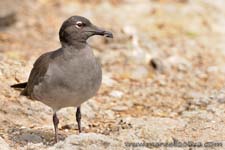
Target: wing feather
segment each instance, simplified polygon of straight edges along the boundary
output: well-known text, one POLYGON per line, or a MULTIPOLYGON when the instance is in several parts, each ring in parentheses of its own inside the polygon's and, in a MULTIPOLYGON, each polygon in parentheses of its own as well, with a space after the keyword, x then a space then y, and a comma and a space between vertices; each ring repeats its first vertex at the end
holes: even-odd
POLYGON ((51 56, 52 52, 47 52, 49 53, 46 53, 42 55, 38 58, 34 64, 29 77, 27 86, 26 87, 22 93, 24 95, 31 96, 32 93, 35 85, 39 84, 43 79, 48 69, 49 64, 51 60, 52 60, 50 56, 51 56))

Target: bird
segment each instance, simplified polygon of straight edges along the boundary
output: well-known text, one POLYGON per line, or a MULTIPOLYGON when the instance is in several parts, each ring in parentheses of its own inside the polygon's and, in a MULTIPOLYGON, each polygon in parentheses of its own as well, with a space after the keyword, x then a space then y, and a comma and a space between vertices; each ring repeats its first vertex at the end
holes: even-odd
POLYGON ((57 112, 62 108, 69 107, 73 107, 77 108, 76 113, 76 121, 78 125, 78 130, 81 134, 81 104, 88 100, 96 94, 100 87, 102 79, 102 75, 101 64, 95 56, 91 48, 87 43, 87 39, 95 35, 103 36, 109 38, 113 38, 112 32, 102 29, 91 23, 87 18, 80 16, 72 16, 63 22, 61 27, 59 31, 59 38, 61 45, 59 49, 42 54, 35 62, 31 71, 27 82, 19 83, 10 86, 13 88, 22 89, 20 94, 27 97, 32 100, 36 100, 41 102, 47 105, 52 108, 53 112, 53 122, 55 135, 54 140, 57 144, 58 140, 58 128, 59 120, 57 116, 57 112))

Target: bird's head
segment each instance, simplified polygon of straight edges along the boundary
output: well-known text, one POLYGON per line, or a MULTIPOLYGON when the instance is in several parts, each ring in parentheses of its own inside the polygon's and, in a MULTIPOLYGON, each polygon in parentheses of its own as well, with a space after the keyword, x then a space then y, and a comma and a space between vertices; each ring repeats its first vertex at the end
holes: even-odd
POLYGON ((83 17, 79 16, 73 16, 64 21, 64 22, 61 27, 59 33, 59 37, 61 42, 64 43, 72 45, 72 44, 79 43, 86 43, 86 40, 90 37, 94 35, 99 35, 111 38, 113 38, 113 34, 110 32, 102 29, 94 25, 87 19, 83 17))

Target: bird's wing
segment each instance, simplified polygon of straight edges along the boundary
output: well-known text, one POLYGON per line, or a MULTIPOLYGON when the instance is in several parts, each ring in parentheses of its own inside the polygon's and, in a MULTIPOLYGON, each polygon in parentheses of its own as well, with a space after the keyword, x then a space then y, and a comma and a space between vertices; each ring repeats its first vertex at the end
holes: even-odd
POLYGON ((44 78, 48 68, 50 62, 52 61, 51 56, 51 54, 54 52, 50 52, 46 53, 42 55, 38 58, 34 64, 29 77, 27 85, 23 92, 21 93, 22 95, 31 96, 31 95, 33 91, 34 86, 40 83, 44 78))
POLYGON ((42 80, 45 75, 46 71, 47 73, 48 66, 51 60, 50 57, 53 52, 49 52, 40 56, 35 62, 32 69, 29 77, 28 82, 21 83, 17 84, 11 85, 12 88, 24 88, 22 92, 21 91, 21 95, 30 96, 31 96, 31 94, 35 85, 37 85, 42 80))

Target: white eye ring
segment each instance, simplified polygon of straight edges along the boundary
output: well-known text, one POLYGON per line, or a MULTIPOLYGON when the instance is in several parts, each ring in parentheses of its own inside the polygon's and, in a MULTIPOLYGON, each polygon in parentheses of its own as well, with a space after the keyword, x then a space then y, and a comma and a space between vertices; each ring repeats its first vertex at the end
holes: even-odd
POLYGON ((84 22, 78 21, 76 23, 76 28, 80 28, 83 27, 84 24, 82 23, 84 22))

